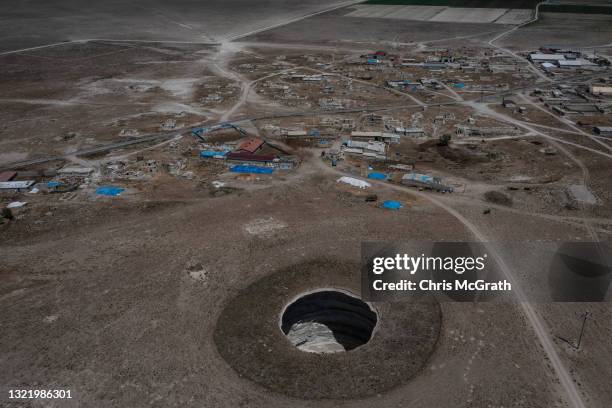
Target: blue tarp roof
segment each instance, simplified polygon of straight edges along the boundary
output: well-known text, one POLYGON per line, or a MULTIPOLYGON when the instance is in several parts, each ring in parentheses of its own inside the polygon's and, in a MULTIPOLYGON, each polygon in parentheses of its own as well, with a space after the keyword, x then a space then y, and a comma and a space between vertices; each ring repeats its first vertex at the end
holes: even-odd
POLYGON ((388 201, 384 201, 381 205, 381 208, 389 209, 393 210, 397 210, 403 207, 399 201, 386 200, 388 201))
POLYGON ((464 88, 465 86, 465 84, 463 83, 457 83, 453 85, 453 87, 458 88, 464 88))
POLYGON ((112 186, 102 186, 97 188, 95 192, 97 195, 112 196, 117 196, 121 194, 125 189, 120 187, 112 186))
POLYGON ((376 172, 372 172, 368 174, 367 178, 371 179, 380 180, 385 180, 387 177, 387 175, 382 173, 376 172))
POLYGON ((410 174, 403 176, 407 179, 424 182, 426 183, 429 182, 433 182, 433 178, 432 176, 416 173, 408 173, 410 174))
POLYGON ((264 174, 270 174, 272 173, 274 169, 270 168, 254 166, 242 165, 237 165, 230 168, 230 172, 241 173, 264 174))
POLYGON ((203 151, 200 152, 200 157, 207 158, 209 158, 219 156, 224 156, 229 152, 228 150, 222 151, 203 150, 203 151))

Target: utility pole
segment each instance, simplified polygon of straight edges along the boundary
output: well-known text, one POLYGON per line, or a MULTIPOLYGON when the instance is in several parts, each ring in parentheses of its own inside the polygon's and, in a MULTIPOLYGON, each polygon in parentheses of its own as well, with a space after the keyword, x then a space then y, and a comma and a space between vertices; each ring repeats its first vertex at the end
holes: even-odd
POLYGON ((580 349, 581 342, 584 334, 586 322, 590 315, 590 312, 585 312, 583 316, 583 319, 578 339, 577 344, 574 344, 568 340, 560 336, 556 336, 560 339, 570 345, 573 349, 578 350, 580 349))
POLYGON ((583 322, 581 328, 580 334, 578 339, 578 343, 576 348, 579 349, 581 344, 581 342, 584 332, 586 322, 589 316, 589 312, 586 312, 584 315, 583 322))

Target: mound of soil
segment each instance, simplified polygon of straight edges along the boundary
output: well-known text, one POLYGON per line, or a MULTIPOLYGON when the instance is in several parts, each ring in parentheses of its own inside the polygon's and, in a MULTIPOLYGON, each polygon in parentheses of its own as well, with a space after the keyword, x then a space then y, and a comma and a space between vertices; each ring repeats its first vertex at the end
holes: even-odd
POLYGON ((511 197, 505 194, 498 191, 487 191, 484 195, 485 200, 491 203, 510 207, 514 203, 511 197))

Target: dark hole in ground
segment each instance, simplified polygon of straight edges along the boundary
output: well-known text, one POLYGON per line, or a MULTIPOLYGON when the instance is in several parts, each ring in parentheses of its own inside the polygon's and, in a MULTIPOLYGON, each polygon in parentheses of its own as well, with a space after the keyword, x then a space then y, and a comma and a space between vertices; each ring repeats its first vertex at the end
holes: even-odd
POLYGON ((357 298, 338 291, 321 291, 302 296, 287 307, 282 315, 281 328, 294 345, 303 351, 318 352, 326 353, 351 350, 367 343, 370 339, 377 322, 377 314, 371 309, 369 305, 357 298))

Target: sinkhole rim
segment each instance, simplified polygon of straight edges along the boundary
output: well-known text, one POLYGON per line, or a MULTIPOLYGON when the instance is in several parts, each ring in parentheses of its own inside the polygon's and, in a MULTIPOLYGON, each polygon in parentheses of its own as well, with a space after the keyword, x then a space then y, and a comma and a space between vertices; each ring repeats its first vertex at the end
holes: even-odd
POLYGON ((301 349, 292 343, 288 335, 291 326, 287 329, 287 333, 283 328, 283 323, 284 317, 290 307, 297 303, 302 299, 321 293, 336 293, 344 297, 348 297, 357 302, 358 302, 359 306, 365 306, 369 312, 373 313, 375 321, 369 333, 369 338, 364 342, 355 347, 342 351, 341 353, 348 353, 359 349, 369 344, 373 339, 378 330, 380 321, 380 315, 376 307, 369 302, 365 301, 357 294, 347 289, 334 287, 327 287, 323 288, 319 288, 299 293, 284 304, 278 316, 278 328, 284 339, 294 348, 298 351, 307 354, 321 355, 330 354, 337 354, 332 352, 313 353, 309 353, 301 349))
MULTIPOLYGON (((282 395, 296 400, 311 401, 334 400, 338 401, 359 400, 386 393, 410 381, 422 373, 438 346, 443 315, 439 300, 432 296, 428 297, 430 301, 416 302, 371 302, 371 307, 379 316, 378 325, 371 340, 366 345, 350 351, 327 354, 305 352, 296 348, 279 327, 279 314, 290 299, 328 288, 357 298, 361 297, 359 272, 361 265, 357 261, 331 257, 316 257, 281 267, 263 275, 238 291, 223 304, 217 317, 213 334, 214 345, 220 357, 237 375, 227 374, 227 381, 238 381, 242 377, 274 395, 282 395)), ((197 335, 206 336, 198 329, 197 335)))

